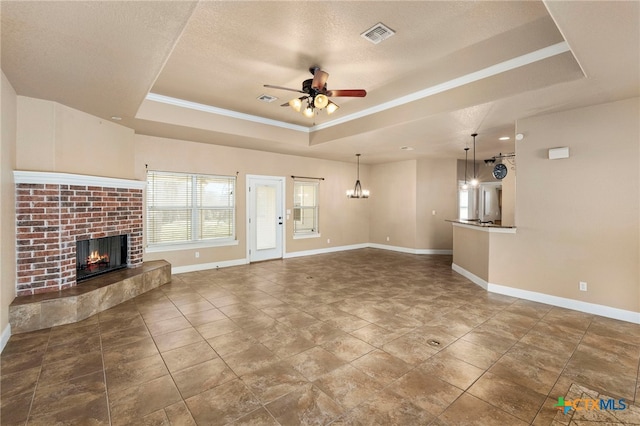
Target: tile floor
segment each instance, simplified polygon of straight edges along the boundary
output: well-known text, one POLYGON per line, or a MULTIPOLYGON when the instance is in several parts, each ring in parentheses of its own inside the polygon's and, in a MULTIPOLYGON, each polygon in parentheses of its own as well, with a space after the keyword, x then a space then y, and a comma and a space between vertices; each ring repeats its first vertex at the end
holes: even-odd
POLYGON ((172 276, 172 282, 79 323, 12 336, 1 356, 1 425, 193 425, 243 424, 262 425, 334 424, 430 425, 583 425, 595 418, 558 414, 558 396, 570 397, 578 388, 624 400, 631 409, 606 424, 638 424, 640 326, 487 292, 451 270, 451 256, 421 256, 370 249, 366 249, 172 276))

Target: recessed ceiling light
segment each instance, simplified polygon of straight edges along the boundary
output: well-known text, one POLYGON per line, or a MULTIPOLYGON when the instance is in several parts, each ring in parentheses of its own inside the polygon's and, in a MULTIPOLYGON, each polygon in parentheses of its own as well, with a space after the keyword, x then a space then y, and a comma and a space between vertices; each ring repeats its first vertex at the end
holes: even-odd
POLYGON ((404 150, 410 151, 415 149, 412 147, 407 146, 403 146, 399 149, 404 150))
POLYGON ((508 140, 511 138, 508 136, 502 136, 504 137, 500 137, 499 140, 504 141, 508 140))
POLYGON ((269 103, 270 103, 278 99, 279 98, 269 95, 265 94, 261 94, 257 99, 264 102, 269 103))
POLYGON ((118 116, 112 116, 111 119, 115 121, 121 121, 122 119, 122 117, 118 116))

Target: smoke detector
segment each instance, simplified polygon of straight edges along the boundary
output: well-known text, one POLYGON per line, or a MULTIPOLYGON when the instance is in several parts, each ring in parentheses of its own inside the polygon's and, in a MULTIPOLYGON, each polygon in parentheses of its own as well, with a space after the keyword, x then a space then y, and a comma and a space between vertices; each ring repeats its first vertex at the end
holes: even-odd
POLYGON ((361 32, 361 36, 374 44, 378 44, 384 40, 394 35, 396 31, 394 31, 382 23, 380 22, 362 33, 361 32))

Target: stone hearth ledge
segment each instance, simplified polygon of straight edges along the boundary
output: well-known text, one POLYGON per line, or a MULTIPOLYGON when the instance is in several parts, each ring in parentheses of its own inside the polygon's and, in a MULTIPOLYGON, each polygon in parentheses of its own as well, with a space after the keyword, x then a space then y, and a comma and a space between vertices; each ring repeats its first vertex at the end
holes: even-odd
POLYGON ((9 307, 9 319, 12 334, 28 332, 81 321, 97 313, 103 311, 171 281, 171 265, 162 259, 157 261, 145 262, 140 267, 123 269, 89 279, 76 286, 56 292, 52 292, 16 297, 9 307))

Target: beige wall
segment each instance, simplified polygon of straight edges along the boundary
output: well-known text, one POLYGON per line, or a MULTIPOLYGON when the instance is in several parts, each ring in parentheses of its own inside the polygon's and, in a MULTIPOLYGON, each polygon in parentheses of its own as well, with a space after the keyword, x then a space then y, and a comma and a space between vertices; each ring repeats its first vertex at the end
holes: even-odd
POLYGON ((417 185, 416 216, 416 249, 439 250, 451 250, 453 246, 453 236, 450 223, 445 220, 458 218, 457 207, 456 159, 419 159, 417 163, 417 185))
POLYGON ((488 232, 481 230, 481 228, 475 229, 448 224, 453 227, 453 239, 454 243, 453 264, 458 266, 475 275, 485 281, 489 281, 490 247, 490 242, 493 235, 488 232))
POLYGON ((638 98, 526 119, 518 122, 518 132, 525 134, 525 139, 517 143, 517 162, 516 235, 500 235, 492 240, 492 252, 503 253, 493 259, 489 282, 496 284, 633 311, 640 312, 640 103, 638 98), (570 150, 570 159, 548 160, 548 148, 567 146, 570 150), (580 280, 588 283, 588 292, 581 292, 578 288, 580 280))
POLYGON ((16 92, 2 71, 0 87, 1 100, 0 113, 0 135, 1 139, 0 154, 0 333, 4 332, 9 323, 8 318, 8 308, 15 295, 16 267, 15 269, 16 260, 15 253, 16 249, 15 226, 15 192, 13 174, 13 170, 15 166, 16 139, 17 101, 16 92))
POLYGON ((367 201, 371 203, 370 224, 370 242, 373 243, 413 249, 416 248, 416 233, 417 165, 417 160, 404 161, 382 164, 378 164, 371 167, 371 180, 361 179, 364 187, 369 187, 371 195, 367 201))
MULTIPOLYGON (((140 135, 135 135, 135 159, 136 179, 145 180, 145 165, 152 170, 228 175, 238 175, 236 195, 237 209, 236 217, 237 221, 236 233, 239 245, 233 246, 197 249, 201 256, 196 260, 195 250, 187 250, 151 253, 145 254, 145 260, 165 259, 176 267, 242 259, 246 259, 246 175, 281 176, 286 178, 285 204, 287 209, 293 209, 293 181, 290 175, 326 178, 320 183, 319 218, 320 238, 293 240, 293 221, 285 221, 286 231, 286 253, 321 249, 367 243, 369 239, 369 200, 350 200, 344 194, 355 182, 355 164, 249 150, 140 135)), ((363 183, 369 182, 369 167, 361 165, 360 176, 363 183)))
POLYGON ((17 106, 18 110, 16 168, 22 170, 70 173, 119 178, 132 179, 134 175, 133 130, 125 127, 90 115, 54 102, 26 97, 18 95, 17 106))

